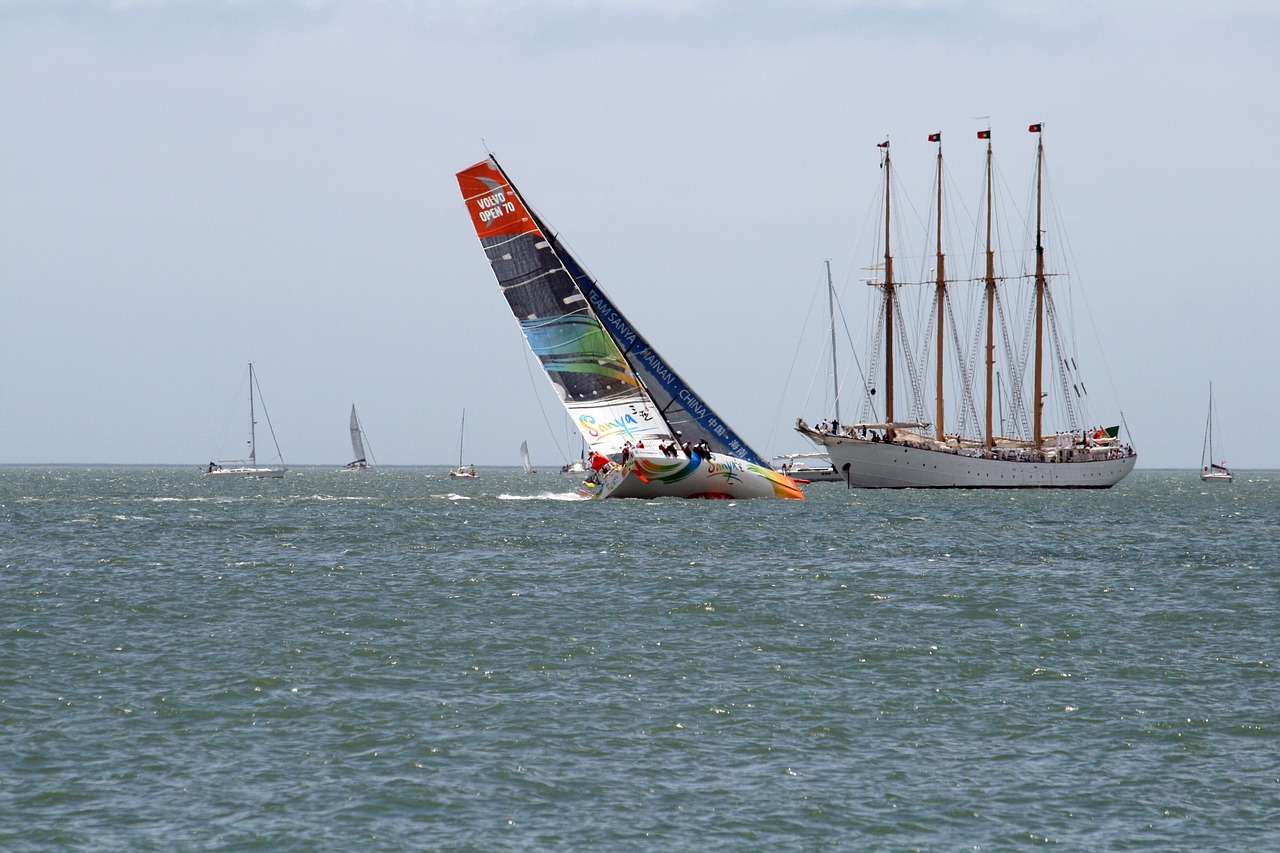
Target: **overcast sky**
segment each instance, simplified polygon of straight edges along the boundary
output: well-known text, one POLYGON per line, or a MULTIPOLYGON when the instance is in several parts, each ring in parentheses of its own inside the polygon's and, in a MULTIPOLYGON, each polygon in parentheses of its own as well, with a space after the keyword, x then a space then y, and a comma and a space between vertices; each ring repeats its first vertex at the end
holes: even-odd
POLYGON ((1044 121, 1046 152, 1088 312, 1077 325, 1104 353, 1081 364, 1103 419, 1125 417, 1143 467, 1198 467, 1210 380, 1219 406, 1221 453, 1235 469, 1280 467, 1280 442, 1263 439, 1280 419, 1280 293, 1276 272, 1280 5, 1267 2, 930 2, 642 0, 241 0, 237 2, 0 0, 0 463, 198 463, 238 453, 244 431, 243 372, 252 359, 287 463, 348 462, 346 413, 356 403, 380 464, 452 464, 464 406, 468 462, 517 465, 520 440, 528 439, 535 464, 556 465, 567 446, 567 422, 526 350, 472 230, 453 175, 493 151, 531 203, 558 229, 628 317, 741 435, 767 455, 809 449, 790 429, 796 416, 823 417, 821 291, 829 257, 857 329, 865 307, 855 254, 880 180, 876 143, 890 136, 900 178, 925 207, 937 130, 958 184, 977 190, 983 150, 973 131, 990 123, 1003 175, 1021 189, 1034 162, 1029 122, 1044 121))

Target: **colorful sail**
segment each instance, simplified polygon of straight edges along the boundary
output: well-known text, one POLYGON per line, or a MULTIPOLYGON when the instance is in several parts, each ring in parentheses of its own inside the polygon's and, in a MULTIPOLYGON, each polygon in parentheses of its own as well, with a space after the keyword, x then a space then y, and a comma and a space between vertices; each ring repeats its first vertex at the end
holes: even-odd
POLYGON ((506 299, 530 346, 587 444, 594 450, 605 454, 618 453, 625 443, 673 441, 675 436, 633 368, 568 269, 566 261, 582 276, 581 268, 529 210, 492 157, 456 174, 479 238, 506 299))
POLYGON ((667 422, 683 441, 705 440, 714 452, 732 455, 766 468, 770 466, 711 409, 627 320, 571 255, 560 246, 560 253, 566 267, 587 297, 596 314, 618 344, 632 369, 643 379, 650 396, 657 404, 667 422))

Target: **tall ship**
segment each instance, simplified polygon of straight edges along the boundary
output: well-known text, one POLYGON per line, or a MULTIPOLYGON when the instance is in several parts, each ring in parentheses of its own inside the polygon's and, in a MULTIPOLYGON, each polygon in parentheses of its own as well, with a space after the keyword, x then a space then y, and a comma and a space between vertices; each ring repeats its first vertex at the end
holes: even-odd
POLYGON ((879 145, 883 178, 883 251, 867 280, 876 295, 859 419, 849 424, 835 420, 811 426, 799 418, 796 429, 828 453, 836 470, 852 488, 1110 488, 1134 470, 1136 452, 1119 438, 1120 426, 1104 426, 1091 409, 1085 387, 1050 280, 1057 276, 1046 269, 1043 125, 1034 123, 1028 129, 1037 135, 1035 174, 1033 252, 1022 271, 1011 274, 997 271, 993 229, 993 167, 990 129, 977 132, 986 145, 982 271, 964 279, 949 279, 944 247, 944 175, 940 133, 928 136, 937 146, 933 271, 913 282, 896 278, 893 245, 893 172, 888 140, 879 145), (1047 426, 1046 404, 1056 425, 1047 426))
POLYGON ((475 229, 502 292, 529 345, 588 448, 590 471, 579 490, 588 497, 803 498, 794 480, 772 469, 681 377, 626 318, 553 231, 530 208, 493 156, 456 174, 475 229))

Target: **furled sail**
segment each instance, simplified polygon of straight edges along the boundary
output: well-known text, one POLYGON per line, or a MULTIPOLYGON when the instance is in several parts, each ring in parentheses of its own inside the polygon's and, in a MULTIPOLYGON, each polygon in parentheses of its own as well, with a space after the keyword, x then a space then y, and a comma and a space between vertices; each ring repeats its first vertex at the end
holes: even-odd
MULTIPOLYGON (((662 412, 654 395, 666 405, 685 386, 604 296, 594 281, 530 210, 492 157, 458 173, 458 182, 486 256, 528 343, 586 442, 595 452, 617 453, 627 441, 663 442, 677 438, 667 419, 685 407, 662 412), (641 377, 641 373, 664 379, 655 395, 641 377)), ((690 401, 715 424, 722 422, 689 391, 690 401)), ((708 427, 705 439, 719 439, 724 447, 722 433, 708 427)), ((704 435, 686 433, 682 438, 693 442, 704 435)), ((726 450, 756 462, 755 458, 736 450, 726 450)))

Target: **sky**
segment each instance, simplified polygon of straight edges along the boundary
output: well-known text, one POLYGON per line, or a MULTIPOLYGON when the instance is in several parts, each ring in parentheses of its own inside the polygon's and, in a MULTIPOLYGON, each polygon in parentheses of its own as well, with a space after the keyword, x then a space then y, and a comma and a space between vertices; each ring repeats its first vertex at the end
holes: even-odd
POLYGON ((791 425, 823 418, 825 261, 830 259, 852 329, 863 328, 866 213, 879 194, 879 142, 890 138, 898 177, 925 207, 935 148, 925 137, 941 131, 956 183, 977 190, 984 150, 974 131, 990 125, 1002 174, 1021 188, 1034 164, 1029 123, 1039 122, 1084 304, 1077 326, 1099 351, 1081 365, 1102 418, 1126 423, 1142 468, 1198 468, 1210 381, 1218 409, 1218 450, 1236 470, 1280 468, 1280 442, 1258 439, 1280 420, 1280 289, 1276 285, 1280 5, 1267 2, 979 2, 836 0, 239 0, 235 2, 0 0, 0 464, 193 464, 239 455, 247 429, 243 377, 253 361, 286 463, 336 465, 349 461, 347 414, 355 403, 380 465, 456 464, 463 409, 467 462, 517 466, 520 441, 528 439, 534 463, 549 467, 578 452, 564 414, 525 346, 475 237, 453 175, 493 151, 529 202, 559 231, 629 319, 736 431, 765 455, 810 450, 791 425))

